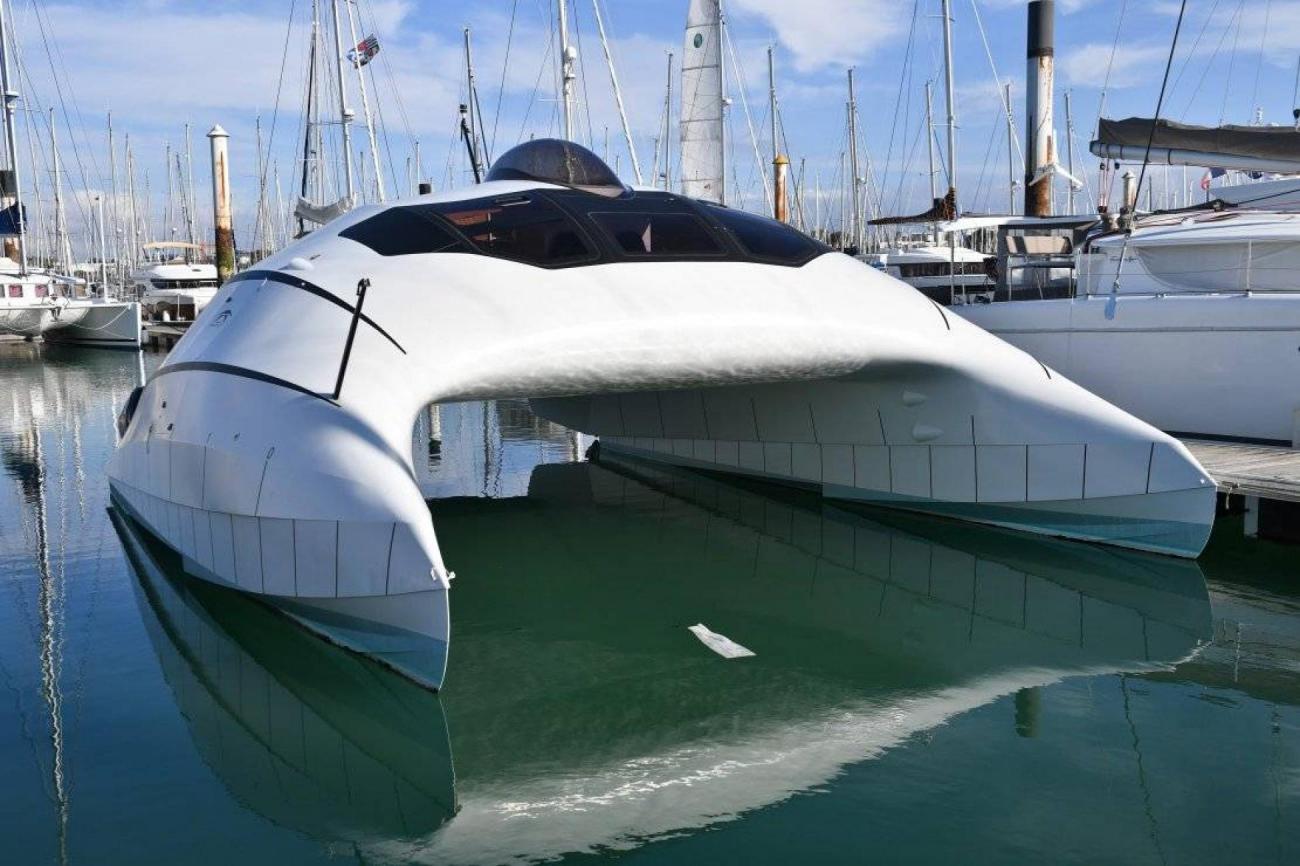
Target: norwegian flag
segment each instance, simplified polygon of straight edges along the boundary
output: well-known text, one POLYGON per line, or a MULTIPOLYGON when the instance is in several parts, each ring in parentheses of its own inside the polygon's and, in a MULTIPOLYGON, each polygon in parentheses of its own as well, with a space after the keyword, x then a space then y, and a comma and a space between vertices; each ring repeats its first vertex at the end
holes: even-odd
POLYGON ((377 37, 372 34, 363 39, 356 47, 347 53, 348 60, 358 67, 366 65, 378 54, 380 47, 377 37))

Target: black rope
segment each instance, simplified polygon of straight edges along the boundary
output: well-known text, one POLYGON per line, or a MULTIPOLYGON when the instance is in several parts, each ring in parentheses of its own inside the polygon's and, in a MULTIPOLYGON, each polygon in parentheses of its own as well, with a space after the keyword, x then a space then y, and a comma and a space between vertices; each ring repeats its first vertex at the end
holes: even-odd
MULTIPOLYGON (((1140 199, 1142 187, 1149 163, 1150 154, 1161 113, 1171 68, 1186 7, 1186 0, 1181 0, 1180 9, 1175 28, 1154 116, 1152 122, 1135 192, 1134 211, 1140 199)), ((1131 220, 1128 229, 1131 234, 1131 220)))

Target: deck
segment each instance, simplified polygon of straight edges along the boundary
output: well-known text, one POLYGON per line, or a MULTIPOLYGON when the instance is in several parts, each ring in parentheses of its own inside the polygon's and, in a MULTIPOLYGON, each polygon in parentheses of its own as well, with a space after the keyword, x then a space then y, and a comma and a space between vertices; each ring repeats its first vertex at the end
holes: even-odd
POLYGON ((1217 483, 1220 492, 1292 502, 1300 502, 1300 449, 1188 439, 1184 443, 1217 483))

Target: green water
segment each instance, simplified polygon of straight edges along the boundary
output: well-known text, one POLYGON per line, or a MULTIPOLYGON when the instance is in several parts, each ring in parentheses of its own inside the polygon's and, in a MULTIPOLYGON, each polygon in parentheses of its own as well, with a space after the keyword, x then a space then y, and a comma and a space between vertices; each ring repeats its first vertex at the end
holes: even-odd
POLYGON ((511 403, 450 405, 418 423, 413 444, 446 561, 454 571, 452 655, 444 693, 436 696, 307 634, 253 600, 184 577, 175 557, 109 509, 104 467, 112 448, 114 409, 159 356, 0 345, 0 861, 5 864, 296 863, 498 863, 606 859, 664 863, 1300 863, 1300 550, 1242 540, 1240 522, 1224 521, 1198 564, 885 513, 846 511, 807 496, 625 460, 582 461, 586 442, 511 403), (756 652, 752 658, 722 659, 687 630, 699 622, 756 652))

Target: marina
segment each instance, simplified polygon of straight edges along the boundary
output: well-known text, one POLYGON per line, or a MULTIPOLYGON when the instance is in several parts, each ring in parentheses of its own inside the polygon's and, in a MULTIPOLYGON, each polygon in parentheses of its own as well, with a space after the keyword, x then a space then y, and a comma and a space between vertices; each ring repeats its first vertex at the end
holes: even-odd
POLYGON ((0 0, 0 675, 0 828, 12 863, 484 864, 587 863, 1294 863, 1300 853, 1300 66, 1293 53, 1300 11, 1271 1, 1088 2, 663 0, 233 2, 219 10, 186 3, 0 0), (120 51, 143 24, 166 40, 143 58, 120 51))

